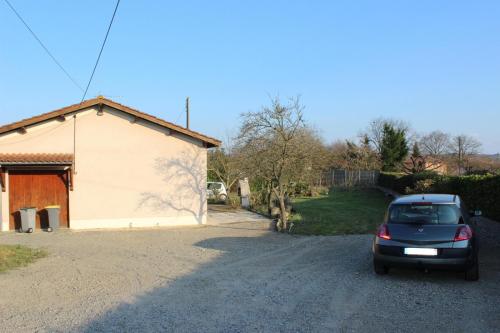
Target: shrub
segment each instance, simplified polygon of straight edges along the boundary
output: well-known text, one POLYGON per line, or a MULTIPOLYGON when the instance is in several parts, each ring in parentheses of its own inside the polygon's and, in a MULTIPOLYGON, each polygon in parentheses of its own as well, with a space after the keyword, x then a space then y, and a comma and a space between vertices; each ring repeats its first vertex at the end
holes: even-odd
POLYGON ((295 196, 308 196, 311 191, 309 184, 301 182, 299 182, 294 184, 291 192, 290 195, 295 196))
POLYGON ((420 173, 412 174, 390 173, 385 173, 383 172, 380 174, 378 184, 381 186, 392 189, 398 192, 403 194, 408 193, 412 193, 412 191, 419 182, 423 184, 429 180, 437 181, 441 176, 434 172, 427 171, 420 173), (407 191, 409 188, 410 192, 407 191))
POLYGON ((400 179, 405 175, 400 173, 395 173, 383 172, 379 174, 378 183, 380 186, 395 190, 401 193, 404 188, 400 190, 400 179))
POLYGON ((477 209, 482 210, 485 215, 500 221, 500 176, 496 175, 447 176, 443 176, 433 173, 426 172, 412 175, 406 175, 390 173, 381 173, 378 185, 389 188, 403 194, 416 193, 446 193, 459 195, 471 209, 477 209))
POLYGON ((241 207, 240 198, 236 193, 229 193, 228 197, 226 201, 226 204, 230 205, 233 208, 239 208, 241 207))
POLYGON ((310 187, 308 190, 302 197, 316 197, 326 195, 328 195, 329 189, 328 187, 322 186, 310 186, 310 187))
POLYGON ((427 193, 433 190, 433 186, 436 182, 432 179, 425 179, 423 180, 417 180, 414 188, 407 187, 405 191, 405 193, 409 194, 412 193, 427 193))

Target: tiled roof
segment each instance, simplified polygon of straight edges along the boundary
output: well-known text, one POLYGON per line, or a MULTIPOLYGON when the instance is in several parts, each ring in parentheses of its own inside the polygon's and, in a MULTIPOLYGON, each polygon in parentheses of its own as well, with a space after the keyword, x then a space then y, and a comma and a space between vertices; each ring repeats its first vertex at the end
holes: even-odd
POLYGON ((18 165, 47 164, 72 164, 73 160, 73 154, 61 154, 39 153, 11 153, 13 154, 5 153, 0 153, 0 164, 5 165, 14 164, 18 165))
POLYGON ((87 100, 80 103, 65 107, 61 109, 46 113, 3 126, 0 126, 0 134, 6 133, 20 129, 24 127, 36 124, 88 108, 97 105, 104 105, 132 115, 136 117, 156 124, 174 131, 197 139, 207 144, 207 147, 213 147, 220 146, 221 141, 164 120, 105 98, 103 97, 98 97, 96 98, 87 100))

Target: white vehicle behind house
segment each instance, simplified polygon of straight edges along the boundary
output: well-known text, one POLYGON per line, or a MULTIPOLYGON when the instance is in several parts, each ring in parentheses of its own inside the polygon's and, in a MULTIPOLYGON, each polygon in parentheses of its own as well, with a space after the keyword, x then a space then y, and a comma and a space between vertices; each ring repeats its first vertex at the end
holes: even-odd
POLYGON ((207 182, 207 194, 209 199, 214 199, 224 201, 227 199, 227 191, 224 184, 221 182, 207 182))

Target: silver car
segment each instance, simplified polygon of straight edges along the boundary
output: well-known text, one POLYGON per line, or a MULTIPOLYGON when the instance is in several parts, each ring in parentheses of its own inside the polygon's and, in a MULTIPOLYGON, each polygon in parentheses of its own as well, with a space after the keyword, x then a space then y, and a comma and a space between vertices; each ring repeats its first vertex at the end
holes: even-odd
POLYGON ((213 199, 222 201, 226 201, 227 197, 227 191, 223 182, 207 182, 207 194, 209 199, 213 199))
MULTIPOLYGON (((379 228, 372 245, 374 269, 377 274, 387 274, 391 267, 415 267, 429 269, 447 269, 464 271, 466 280, 476 281, 479 277, 477 240, 474 229, 476 224, 460 197, 456 195, 440 194, 419 194, 400 197, 396 199, 390 204, 384 222, 379 228)), ((481 215, 480 210, 472 215, 481 215)))

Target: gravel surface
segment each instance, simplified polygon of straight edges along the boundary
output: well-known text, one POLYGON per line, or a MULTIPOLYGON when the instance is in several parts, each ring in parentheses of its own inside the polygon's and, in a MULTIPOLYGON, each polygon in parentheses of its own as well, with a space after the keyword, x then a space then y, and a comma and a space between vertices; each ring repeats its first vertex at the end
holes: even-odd
POLYGON ((465 282, 459 273, 394 270, 387 276, 377 276, 372 272, 370 246, 371 236, 300 237, 279 234, 268 231, 269 222, 259 219, 255 222, 228 223, 198 227, 168 228, 140 230, 39 233, 29 235, 9 233, 0 234, 0 243, 19 243, 48 249, 49 256, 29 266, 0 275, 0 332, 37 331, 128 332, 147 331, 204 332, 367 332, 399 331, 416 332, 432 331, 447 332, 500 332, 500 224, 482 219, 480 223, 481 245, 481 279, 477 282, 465 282))

